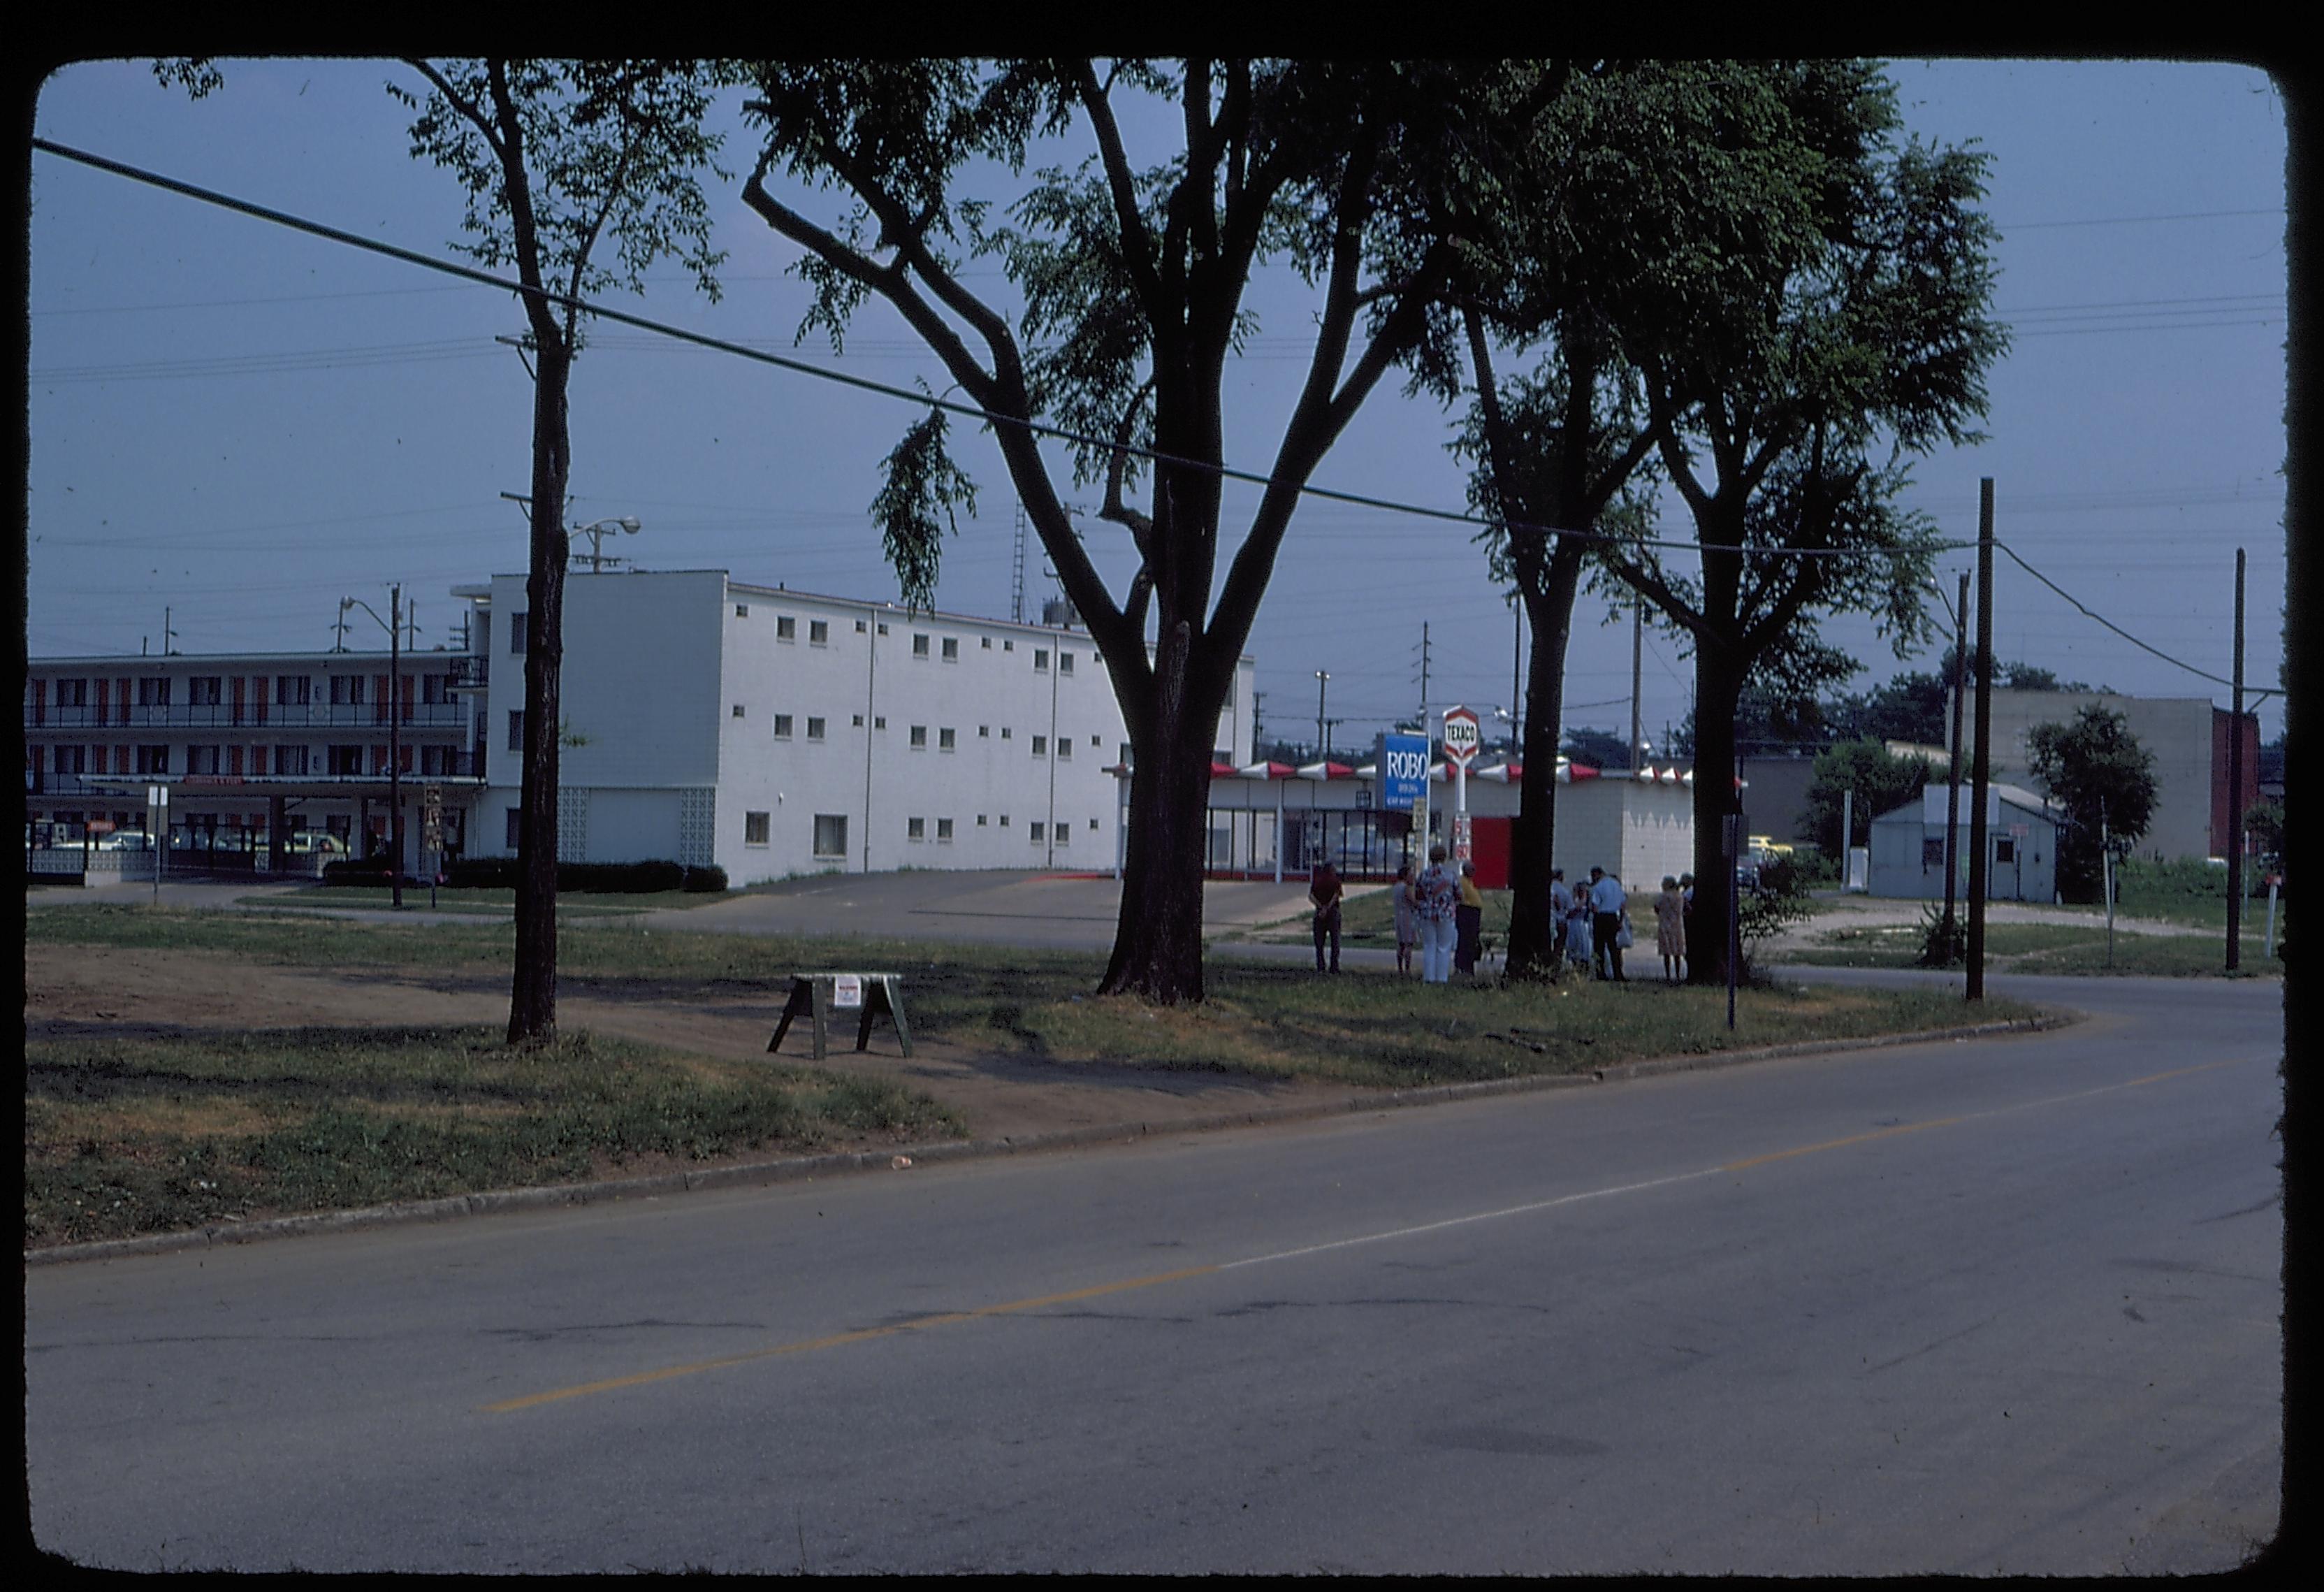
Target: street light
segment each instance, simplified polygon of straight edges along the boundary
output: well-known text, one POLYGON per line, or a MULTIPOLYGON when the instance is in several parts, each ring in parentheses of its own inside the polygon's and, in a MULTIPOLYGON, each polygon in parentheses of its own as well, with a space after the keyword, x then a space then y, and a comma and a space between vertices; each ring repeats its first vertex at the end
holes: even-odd
MULTIPOLYGON (((635 535, 641 529, 641 523, 635 516, 625 515, 604 520, 575 528, 573 534, 588 536, 591 541, 591 551, 587 555, 591 574, 600 573, 606 558, 602 553, 603 539, 617 529, 623 534, 635 535)), ((584 555, 577 554, 573 555, 576 561, 584 555)))
POLYGON ((400 786, 400 646, 402 626, 400 582, 392 588, 391 619, 383 619, 364 600, 348 596, 340 602, 340 620, 352 606, 360 608, 388 630, 391 642, 391 671, 388 678, 389 768, 391 789, 391 871, 392 905, 396 910, 401 910, 401 865, 403 858, 403 836, 400 786))

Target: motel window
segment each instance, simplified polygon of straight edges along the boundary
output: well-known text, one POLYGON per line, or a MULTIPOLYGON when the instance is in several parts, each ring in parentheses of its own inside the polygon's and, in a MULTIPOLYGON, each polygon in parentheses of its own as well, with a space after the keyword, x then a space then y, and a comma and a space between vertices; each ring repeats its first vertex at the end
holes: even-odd
POLYGON ((360 775, 363 772, 363 747, 358 745, 332 745, 327 749, 327 772, 334 776, 360 775))
POLYGON ((337 706, 360 705, 365 701, 366 677, 360 675, 333 675, 330 680, 330 702, 337 706))
POLYGON ((56 680, 56 703, 60 708, 83 708, 87 706, 87 680, 82 679, 60 680, 56 680))
POLYGON ((295 675, 281 675, 276 677, 275 701, 278 706, 309 706, 311 682, 309 677, 295 675))
POLYGON ((275 772, 278 775, 304 777, 309 771, 309 748, 303 745, 282 745, 276 748, 274 754, 275 772))
POLYGON ((171 701, 171 680, 167 676, 158 677, 141 677, 138 681, 137 704, 142 707, 168 706, 171 701))
POLYGON ((190 774, 217 775, 221 770, 220 748, 214 745, 193 745, 187 748, 186 773, 190 774))
POLYGON ((136 773, 141 775, 170 773, 169 746, 165 744, 139 745, 136 754, 136 773))
POLYGON ((751 846, 764 846, 769 844, 770 813, 766 811, 745 811, 744 843, 751 846))
POLYGON ((189 703, 197 706, 218 706, 222 699, 222 677, 212 676, 208 677, 192 677, 189 681, 189 703))

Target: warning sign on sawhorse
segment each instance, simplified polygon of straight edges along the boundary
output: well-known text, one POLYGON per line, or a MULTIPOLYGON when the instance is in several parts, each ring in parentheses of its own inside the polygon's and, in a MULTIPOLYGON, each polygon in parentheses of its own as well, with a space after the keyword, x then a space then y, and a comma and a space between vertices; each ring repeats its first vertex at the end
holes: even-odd
POLYGON ((810 1019, 813 1060, 824 1060, 827 1050, 827 1026, 836 1013, 860 1013, 855 1050, 867 1051, 874 1018, 884 1014, 892 1022, 903 1056, 912 1054, 908 1023, 900 999, 900 976, 886 973, 794 973, 790 992, 767 1052, 776 1052, 794 1019, 804 1015, 810 1019))

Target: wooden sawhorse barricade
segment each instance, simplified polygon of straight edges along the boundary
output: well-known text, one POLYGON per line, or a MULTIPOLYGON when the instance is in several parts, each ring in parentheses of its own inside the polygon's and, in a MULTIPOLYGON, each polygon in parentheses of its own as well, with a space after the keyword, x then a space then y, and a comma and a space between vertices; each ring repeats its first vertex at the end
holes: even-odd
POLYGON ((794 1019, 803 1015, 810 1018, 813 1060, 825 1060, 827 1047, 827 1026, 835 1012, 861 1011, 855 1050, 866 1051, 875 1017, 883 1014, 890 1019, 905 1058, 912 1054, 909 1029, 899 992, 900 976, 886 973, 794 973, 790 993, 767 1051, 776 1052, 794 1019))

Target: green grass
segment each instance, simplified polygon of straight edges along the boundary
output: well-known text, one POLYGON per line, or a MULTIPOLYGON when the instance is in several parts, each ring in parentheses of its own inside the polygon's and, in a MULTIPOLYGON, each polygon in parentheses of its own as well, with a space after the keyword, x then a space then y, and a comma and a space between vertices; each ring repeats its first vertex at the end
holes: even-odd
MULTIPOLYGON (((1990 971, 2051 974, 2198 976, 2224 975, 2224 921, 2215 936, 2140 934, 2126 931, 2117 921, 2110 967, 2103 923, 2092 926, 2015 923, 1988 924, 1986 933, 1987 966, 1990 971)), ((1919 924, 1840 929, 1826 931, 1809 948, 1787 952, 1784 959, 1794 964, 1903 968, 1917 966, 1923 939, 1919 924)), ((2241 975, 2280 976, 2283 963, 2267 957, 2264 937, 2246 935, 2241 939, 2241 975)))
MULTIPOLYGON (((559 912, 626 913, 688 909, 727 898, 720 893, 672 891, 639 893, 563 892, 558 897, 559 912)), ((392 893, 384 887, 317 885, 290 895, 259 895, 239 898, 240 905, 284 910, 309 907, 391 909, 392 893)), ((424 884, 404 888, 404 910, 429 910, 480 915, 507 915, 513 912, 514 891, 504 888, 441 888, 435 894, 436 906, 429 908, 429 889, 424 884)))
POLYGON ((889 1084, 771 1063, 712 1061, 625 1041, 575 1032, 540 1051, 510 1050, 492 1028, 447 1027, 268 1030, 186 1037, 28 1041, 25 1058, 25 1238, 26 1247, 189 1228, 205 1223, 585 1180, 646 1156, 706 1160, 752 1150, 801 1151, 866 1137, 908 1142, 964 1132, 958 1116, 932 1100, 889 1084))

